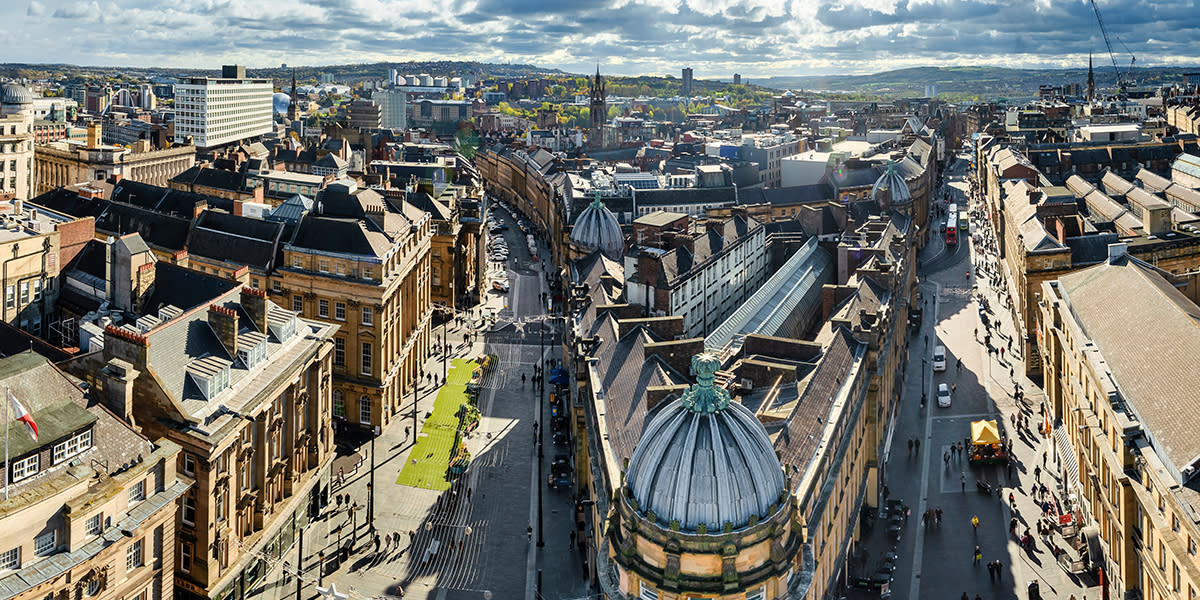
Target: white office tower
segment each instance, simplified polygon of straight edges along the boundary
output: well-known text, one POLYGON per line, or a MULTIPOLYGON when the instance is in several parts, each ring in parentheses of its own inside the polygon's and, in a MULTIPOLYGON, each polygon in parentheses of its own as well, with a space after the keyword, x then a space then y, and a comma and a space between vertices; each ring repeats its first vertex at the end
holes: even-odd
POLYGON ((380 127, 387 129, 407 129, 407 110, 406 93, 401 90, 375 90, 372 95, 372 102, 380 107, 380 127))
POLYGON ((176 114, 174 139, 177 144, 185 143, 189 137, 197 148, 210 148, 266 134, 272 130, 273 84, 270 79, 250 79, 245 76, 245 66, 224 66, 220 78, 199 77, 190 78, 174 86, 176 114))

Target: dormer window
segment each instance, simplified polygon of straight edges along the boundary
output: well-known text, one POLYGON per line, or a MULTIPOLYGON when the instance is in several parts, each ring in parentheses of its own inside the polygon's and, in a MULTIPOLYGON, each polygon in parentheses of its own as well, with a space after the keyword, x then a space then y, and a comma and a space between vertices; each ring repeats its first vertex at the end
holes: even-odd
POLYGON ((254 332, 248 332, 239 335, 238 354, 238 358, 247 369, 251 369, 260 364, 265 360, 267 352, 267 340, 265 335, 254 332))
POLYGON ((213 356, 207 356, 193 361, 187 368, 187 372, 199 389, 206 400, 211 400, 223 391, 230 387, 230 370, 231 364, 226 360, 213 356))

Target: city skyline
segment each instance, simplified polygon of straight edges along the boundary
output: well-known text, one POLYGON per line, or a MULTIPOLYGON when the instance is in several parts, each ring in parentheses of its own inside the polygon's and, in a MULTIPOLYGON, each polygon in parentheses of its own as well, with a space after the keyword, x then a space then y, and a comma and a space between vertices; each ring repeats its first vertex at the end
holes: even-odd
MULTIPOLYGON (((747 0, 587 0, 567 4, 532 0, 464 0, 436 6, 402 0, 296 1, 205 0, 170 7, 146 0, 117 3, 92 0, 34 0, 0 6, 0 15, 15 24, 7 62, 206 69, 235 62, 258 68, 288 64, 319 65, 430 60, 459 60, 492 63, 523 63, 584 74, 599 65, 603 72, 622 75, 669 74, 678 77, 681 67, 694 67, 697 79, 729 79, 735 71, 747 78, 833 74, 866 74, 907 67, 936 65, 986 65, 1035 68, 1079 67, 1093 53, 1098 67, 1111 64, 1090 2, 1034 0, 1003 4, 982 0, 820 0, 816 2, 747 0), (46 52, 45 39, 80 40, 46 52)), ((1140 67, 1196 64, 1196 56, 1186 54, 1188 31, 1200 25, 1200 15, 1183 0, 1099 2, 1120 69, 1127 69, 1134 55, 1140 67)))

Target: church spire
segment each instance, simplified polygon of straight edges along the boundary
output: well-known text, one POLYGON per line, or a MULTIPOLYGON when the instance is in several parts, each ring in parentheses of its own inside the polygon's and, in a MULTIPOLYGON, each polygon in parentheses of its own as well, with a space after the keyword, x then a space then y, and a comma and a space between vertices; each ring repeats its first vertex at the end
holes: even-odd
POLYGON ((293 67, 292 73, 292 77, 290 93, 290 100, 288 108, 288 119, 291 121, 295 121, 298 115, 297 89, 296 76, 296 71, 293 67))
POLYGON ((1095 89, 1092 53, 1089 51, 1089 63, 1087 85, 1087 99, 1089 103, 1094 101, 1095 97, 1095 89))

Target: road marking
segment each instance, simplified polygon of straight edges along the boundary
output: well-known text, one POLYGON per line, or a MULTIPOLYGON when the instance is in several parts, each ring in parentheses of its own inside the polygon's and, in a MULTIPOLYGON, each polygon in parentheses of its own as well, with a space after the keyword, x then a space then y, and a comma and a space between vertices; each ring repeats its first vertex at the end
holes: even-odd
POLYGON ((994 418, 998 414, 994 411, 990 411, 992 412, 966 414, 950 415, 931 417, 935 420, 948 420, 969 419, 990 418, 994 418))

